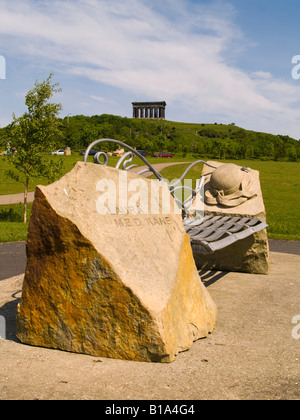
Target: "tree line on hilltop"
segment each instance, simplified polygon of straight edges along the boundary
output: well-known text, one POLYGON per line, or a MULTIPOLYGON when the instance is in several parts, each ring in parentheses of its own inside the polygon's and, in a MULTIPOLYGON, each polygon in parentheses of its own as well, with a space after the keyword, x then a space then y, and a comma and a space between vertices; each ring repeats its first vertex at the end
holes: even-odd
MULTIPOLYGON (((189 154, 196 158, 233 159, 256 159, 296 161, 300 159, 300 142, 287 136, 269 134, 250 131, 237 127, 233 123, 229 125, 217 124, 191 124, 166 121, 142 120, 104 114, 88 117, 82 116, 67 117, 61 121, 60 128, 64 134, 65 144, 76 149, 85 148, 96 139, 107 138, 119 140, 139 150, 144 150, 149 154, 161 151, 166 151, 183 157, 189 154)), ((109 149, 115 146, 107 145, 109 149)))
MULTIPOLYGON (((58 120, 58 127, 62 134, 57 144, 58 148, 68 146, 75 150, 83 150, 96 139, 107 138, 119 140, 139 150, 144 150, 149 154, 161 151, 166 151, 182 157, 187 155, 197 158, 222 159, 255 159, 296 161, 300 160, 300 142, 287 136, 256 132, 237 127, 234 123, 229 125, 217 124, 191 124, 174 122, 162 120, 142 120, 105 114, 101 115, 87 116, 82 115, 70 116, 58 120)), ((1 150, 4 150, 8 141, 13 145, 14 140, 11 136, 11 129, 10 125, 0 130, 0 142, 1 150)), ((116 146, 107 144, 105 151, 109 151, 116 146)))

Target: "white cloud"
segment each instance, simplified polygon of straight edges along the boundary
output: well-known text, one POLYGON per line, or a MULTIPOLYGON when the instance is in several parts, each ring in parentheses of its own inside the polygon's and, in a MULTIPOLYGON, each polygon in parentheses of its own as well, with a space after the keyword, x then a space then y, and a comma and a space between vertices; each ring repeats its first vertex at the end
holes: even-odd
POLYGON ((109 99, 104 97, 101 97, 96 95, 92 95, 89 97, 95 101, 101 102, 102 103, 106 103, 115 104, 115 101, 109 99))
MULTIPOLYGON (((211 113, 255 127, 255 123, 274 132, 273 122, 284 130, 292 125, 295 132, 299 129, 296 110, 292 107, 298 102, 300 90, 295 84, 273 79, 272 73, 259 71, 252 74, 228 64, 226 60, 227 53, 233 54, 234 48, 237 52, 246 45, 241 30, 236 26, 234 9, 230 4, 218 1, 206 7, 183 0, 125 0, 42 0, 38 1, 28 0, 0 0, 0 37, 5 36, 14 52, 36 59, 52 61, 56 69, 70 75, 80 76, 118 88, 140 98, 166 100, 170 105, 179 103, 198 114, 211 113)), ((91 99, 102 102, 109 100, 94 94, 91 99)))

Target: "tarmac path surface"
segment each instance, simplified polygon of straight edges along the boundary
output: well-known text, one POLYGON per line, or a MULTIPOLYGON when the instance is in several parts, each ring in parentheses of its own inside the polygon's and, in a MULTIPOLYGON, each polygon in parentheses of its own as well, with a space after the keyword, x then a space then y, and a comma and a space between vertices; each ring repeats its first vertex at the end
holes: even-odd
POLYGON ((0 243, 0 281, 4 279, 19 275, 25 273, 26 261, 26 242, 14 242, 12 243, 0 243))

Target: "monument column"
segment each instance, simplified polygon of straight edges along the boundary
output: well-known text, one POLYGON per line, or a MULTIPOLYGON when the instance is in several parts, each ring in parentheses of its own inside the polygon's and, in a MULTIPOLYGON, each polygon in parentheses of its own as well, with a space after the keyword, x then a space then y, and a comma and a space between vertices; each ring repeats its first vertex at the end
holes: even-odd
POLYGON ((150 119, 165 119, 165 112, 166 102, 162 101, 164 102, 134 102, 132 103, 133 107, 133 118, 150 119))

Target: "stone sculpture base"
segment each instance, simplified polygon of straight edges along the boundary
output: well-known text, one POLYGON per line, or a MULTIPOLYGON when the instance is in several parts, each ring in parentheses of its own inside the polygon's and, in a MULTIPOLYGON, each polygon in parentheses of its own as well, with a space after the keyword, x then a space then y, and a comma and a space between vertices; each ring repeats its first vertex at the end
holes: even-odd
MULTIPOLYGON (((149 362, 171 362, 179 352, 189 349, 194 341, 207 336, 213 329, 216 316, 216 307, 200 278, 194 260, 189 239, 184 230, 180 214, 147 214, 145 207, 138 213, 99 214, 99 200, 101 196, 99 181, 113 181, 118 191, 122 180, 122 188, 128 187, 128 199, 132 201, 137 193, 132 187, 137 184, 161 189, 161 183, 151 181, 131 173, 126 174, 129 179, 126 186, 120 176, 121 171, 88 163, 77 163, 74 169, 59 181, 47 187, 37 187, 29 227, 27 242, 27 264, 21 301, 17 316, 17 335, 23 343, 98 356, 149 362)), ((165 184, 159 197, 166 196, 175 204, 165 184)))
POLYGON ((201 254, 197 252, 194 252, 194 256, 196 264, 199 270, 209 270, 235 272, 242 272, 254 274, 269 274, 269 248, 265 230, 264 230, 237 242, 223 249, 215 251, 213 254, 201 254))
MULTIPOLYGON (((225 248, 208 255, 194 252, 194 256, 197 267, 201 270, 233 271, 257 274, 269 274, 269 248, 266 228, 265 229, 251 236, 241 240, 225 248)), ((251 175, 253 178, 253 189, 257 196, 242 204, 234 208, 225 208, 219 205, 205 205, 204 214, 207 215, 214 214, 212 215, 256 217, 263 221, 266 221, 266 214, 259 179, 259 172, 255 170, 251 170, 251 175)), ((205 183, 209 182, 212 169, 204 165, 202 175, 208 175, 205 183)), ((220 162, 207 162, 213 165, 220 166, 220 162)))

